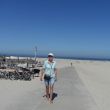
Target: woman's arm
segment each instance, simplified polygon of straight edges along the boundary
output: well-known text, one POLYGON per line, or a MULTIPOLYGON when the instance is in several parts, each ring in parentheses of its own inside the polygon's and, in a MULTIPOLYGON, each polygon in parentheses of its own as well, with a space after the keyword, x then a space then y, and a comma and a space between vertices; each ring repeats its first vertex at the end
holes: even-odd
POLYGON ((58 71, 56 67, 55 69, 54 72, 55 70, 56 79, 57 81, 57 75, 58 77, 57 73, 58 75, 58 71))
POLYGON ((44 74, 46 66, 45 61, 42 69, 41 68, 40 77, 41 82, 42 81, 44 77, 44 74))
POLYGON ((40 76, 40 81, 42 81, 44 76, 44 69, 45 68, 41 69, 40 76))

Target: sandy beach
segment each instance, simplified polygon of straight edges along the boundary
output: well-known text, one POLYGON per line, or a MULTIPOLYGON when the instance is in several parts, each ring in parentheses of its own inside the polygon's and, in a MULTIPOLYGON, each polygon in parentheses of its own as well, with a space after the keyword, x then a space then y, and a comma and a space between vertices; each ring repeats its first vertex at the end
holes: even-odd
MULTIPOLYGON (((48 109, 57 110, 61 110, 59 109, 68 110, 66 109, 71 110, 71 109, 78 110, 109 110, 110 108, 110 82, 109 78, 110 74, 110 68, 109 70, 110 64, 110 62, 104 61, 88 61, 74 60, 60 59, 56 59, 57 63, 58 71, 59 71, 58 80, 55 86, 55 94, 54 103, 50 105, 43 96, 44 94, 44 86, 43 82, 39 82, 41 81, 37 77, 31 81, 13 81, 0 79, 0 110, 50 110, 48 109), (70 63, 72 62, 72 68, 70 64, 70 63)), ((40 61, 45 60, 39 58, 40 61)))
POLYGON ((100 110, 109 110, 110 108, 110 93, 109 95, 110 91, 110 62, 104 61, 81 61, 78 63, 74 63, 75 69, 76 69, 79 76, 88 90, 90 94, 91 94, 99 109, 100 110))
POLYGON ((0 0, 0 110, 110 110, 110 0, 0 0), (56 76, 57 71, 58 69, 58 75, 56 76))

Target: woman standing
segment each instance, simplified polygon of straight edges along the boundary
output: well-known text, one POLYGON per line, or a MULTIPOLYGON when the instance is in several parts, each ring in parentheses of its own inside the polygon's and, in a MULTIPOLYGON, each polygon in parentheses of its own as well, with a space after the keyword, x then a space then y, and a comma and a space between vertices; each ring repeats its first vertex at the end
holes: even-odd
POLYGON ((53 103, 52 98, 53 96, 54 84, 57 79, 57 75, 56 62, 54 60, 54 54, 50 53, 48 55, 48 60, 45 61, 43 67, 43 69, 40 76, 40 80, 42 81, 44 79, 46 90, 46 96, 50 103, 53 103))

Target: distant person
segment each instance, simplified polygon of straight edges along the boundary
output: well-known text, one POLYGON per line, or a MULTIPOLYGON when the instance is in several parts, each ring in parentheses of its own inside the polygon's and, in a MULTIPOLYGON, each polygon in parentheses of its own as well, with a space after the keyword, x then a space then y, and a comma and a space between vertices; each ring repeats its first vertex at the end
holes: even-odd
POLYGON ((56 61, 54 61, 54 54, 50 53, 48 55, 48 60, 45 61, 43 67, 43 69, 40 76, 40 80, 42 81, 44 79, 46 90, 46 96, 50 103, 53 103, 53 98, 52 100, 53 97, 54 85, 57 79, 57 72, 56 65, 56 61))
POLYGON ((72 65, 72 61, 70 65, 71 65, 72 68, 73 63, 72 65))

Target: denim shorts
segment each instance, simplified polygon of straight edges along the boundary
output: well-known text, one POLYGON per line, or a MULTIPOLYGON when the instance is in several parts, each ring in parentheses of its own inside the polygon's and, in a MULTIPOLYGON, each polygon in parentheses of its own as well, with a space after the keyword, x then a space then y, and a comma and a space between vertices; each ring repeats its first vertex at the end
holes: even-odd
POLYGON ((46 86, 53 86, 56 80, 56 78, 52 77, 51 76, 50 80, 44 80, 46 86))

